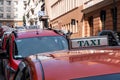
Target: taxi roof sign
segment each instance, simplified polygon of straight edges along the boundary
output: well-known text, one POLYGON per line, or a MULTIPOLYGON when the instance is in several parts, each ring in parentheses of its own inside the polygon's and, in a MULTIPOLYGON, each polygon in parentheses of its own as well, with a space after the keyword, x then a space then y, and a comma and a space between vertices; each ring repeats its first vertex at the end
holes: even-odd
POLYGON ((74 48, 78 48, 89 47, 102 46, 108 46, 108 36, 91 36, 93 37, 89 37, 79 38, 71 39, 72 44, 71 47, 74 48))

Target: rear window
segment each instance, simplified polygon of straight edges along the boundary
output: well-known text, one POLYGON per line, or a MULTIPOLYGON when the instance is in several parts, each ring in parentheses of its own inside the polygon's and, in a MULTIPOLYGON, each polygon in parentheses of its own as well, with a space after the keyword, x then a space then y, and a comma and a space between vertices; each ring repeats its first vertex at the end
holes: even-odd
POLYGON ((110 74, 98 76, 94 76, 90 77, 82 78, 70 79, 73 80, 120 80, 120 73, 115 73, 117 74, 110 74))

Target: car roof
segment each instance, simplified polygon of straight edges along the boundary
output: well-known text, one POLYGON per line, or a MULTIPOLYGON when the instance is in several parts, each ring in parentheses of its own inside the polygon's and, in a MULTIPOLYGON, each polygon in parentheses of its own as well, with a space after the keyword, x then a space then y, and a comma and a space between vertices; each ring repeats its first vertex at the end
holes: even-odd
POLYGON ((17 39, 24 38, 36 37, 41 36, 57 36, 61 34, 58 34, 51 30, 46 30, 37 29, 33 30, 28 30, 22 31, 18 32, 20 31, 14 33, 18 36, 16 37, 17 39))
MULTIPOLYGON (((113 53, 116 53, 111 55, 112 51, 110 50, 96 50, 90 51, 92 50, 87 50, 82 52, 82 49, 81 51, 77 50, 78 51, 59 51, 52 53, 54 54, 47 55, 50 53, 45 54, 42 56, 38 54, 35 56, 32 55, 27 58, 28 62, 33 64, 34 62, 34 66, 40 62, 40 60, 43 67, 46 80, 65 80, 77 78, 81 78, 90 76, 94 76, 103 75, 107 74, 120 73, 120 59, 116 58, 118 57, 113 56, 119 52, 117 51, 113 53)), ((38 68, 38 66, 36 66, 36 71, 38 68)))

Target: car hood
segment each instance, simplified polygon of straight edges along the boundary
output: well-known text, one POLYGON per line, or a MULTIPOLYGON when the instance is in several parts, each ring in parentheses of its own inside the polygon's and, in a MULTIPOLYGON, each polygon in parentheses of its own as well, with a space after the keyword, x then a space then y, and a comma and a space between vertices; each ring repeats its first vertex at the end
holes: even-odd
POLYGON ((107 50, 75 50, 71 51, 60 51, 54 52, 50 54, 49 53, 40 55, 39 54, 33 57, 34 56, 31 56, 33 60, 35 58, 41 60, 42 68, 43 66, 44 75, 46 80, 68 80, 77 78, 81 78, 90 76, 94 76, 108 74, 116 73, 120 73, 120 59, 117 57, 116 56, 118 52, 119 51, 107 50))

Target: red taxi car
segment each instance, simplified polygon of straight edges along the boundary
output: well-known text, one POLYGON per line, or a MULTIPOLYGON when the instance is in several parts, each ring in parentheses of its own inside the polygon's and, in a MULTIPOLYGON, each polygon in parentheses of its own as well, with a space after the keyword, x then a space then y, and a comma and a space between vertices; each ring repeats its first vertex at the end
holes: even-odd
POLYGON ((41 53, 55 51, 64 50, 68 50, 68 42, 66 38, 66 37, 61 34, 57 33, 57 31, 51 30, 27 30, 29 31, 24 31, 15 33, 15 32, 10 34, 8 40, 7 38, 6 46, 7 44, 6 49, 6 54, 5 52, 1 54, 0 53, 0 58, 4 59, 3 65, 5 69, 5 76, 6 80, 9 80, 10 74, 15 72, 18 68, 19 62, 20 64, 21 59, 23 59, 23 57, 27 57, 27 56, 39 53, 41 53))
POLYGON ((14 79, 12 78, 10 79, 15 80, 120 80, 120 54, 120 50, 114 49, 113 51, 112 49, 108 50, 95 50, 89 49, 91 50, 85 50, 67 51, 57 51, 52 53, 48 53, 32 55, 24 59, 19 65, 19 67, 14 77, 14 79))

